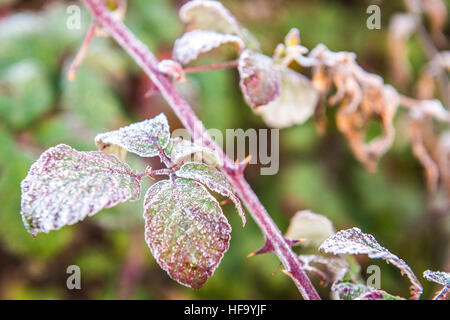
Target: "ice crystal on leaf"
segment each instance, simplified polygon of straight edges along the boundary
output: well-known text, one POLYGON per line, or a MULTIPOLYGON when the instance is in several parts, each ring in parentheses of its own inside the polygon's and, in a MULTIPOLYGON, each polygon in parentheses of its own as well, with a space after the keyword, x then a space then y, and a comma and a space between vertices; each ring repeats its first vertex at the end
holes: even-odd
POLYGON ((243 228, 246 223, 246 218, 245 213, 241 205, 239 198, 235 195, 233 186, 231 184, 223 173, 215 168, 202 163, 185 163, 176 173, 177 176, 183 178, 192 179, 200 182, 206 186, 213 191, 230 198, 233 202, 242 220, 243 228))
POLYGON ((167 118, 162 114, 160 114, 154 118, 135 123, 117 130, 100 134, 95 137, 95 142, 100 149, 110 145, 116 145, 125 149, 142 157, 150 157, 158 155, 158 148, 165 148, 169 142, 170 134, 167 118))
POLYGON ((238 69, 240 77, 240 86, 246 101, 251 107, 256 108, 269 103, 276 99, 280 95, 281 79, 280 72, 275 66, 271 58, 255 51, 249 50, 245 50, 241 55, 239 59, 238 69))
POLYGON ((244 49, 245 45, 243 41, 238 36, 229 34, 222 34, 214 31, 206 30, 194 30, 186 33, 180 38, 175 41, 173 52, 173 58, 182 64, 187 64, 192 61, 197 59, 200 54, 208 52, 225 44, 232 43, 239 53, 244 49))
POLYGON ((34 235, 40 232, 47 233, 52 230, 56 230, 66 225, 71 225, 93 215, 102 209, 111 207, 121 202, 140 199, 140 182, 132 173, 130 167, 113 156, 99 151, 79 152, 64 144, 46 150, 31 167, 26 177, 21 184, 22 197, 21 204, 21 213, 25 226, 30 233, 34 235))
POLYGON ((356 228, 349 229, 340 231, 323 242, 319 249, 325 251, 326 253, 339 254, 366 254, 373 259, 382 259, 392 264, 401 270, 401 274, 406 274, 412 285, 410 289, 414 299, 418 299, 422 292, 422 287, 420 283, 409 266, 401 259, 396 256, 380 245, 372 235, 363 233, 360 229, 356 228))
POLYGON ((175 181, 167 180, 161 181, 151 186, 147 192, 144 202, 145 236, 146 241, 153 255, 161 267, 168 273, 170 277, 182 284, 195 289, 200 288, 213 273, 229 246, 231 228, 222 212, 219 204, 201 184, 192 180, 184 179, 176 179, 175 181))
POLYGON ((428 280, 429 281, 434 282, 440 284, 444 286, 450 287, 450 273, 443 272, 437 271, 426 270, 423 274, 424 278, 428 280))

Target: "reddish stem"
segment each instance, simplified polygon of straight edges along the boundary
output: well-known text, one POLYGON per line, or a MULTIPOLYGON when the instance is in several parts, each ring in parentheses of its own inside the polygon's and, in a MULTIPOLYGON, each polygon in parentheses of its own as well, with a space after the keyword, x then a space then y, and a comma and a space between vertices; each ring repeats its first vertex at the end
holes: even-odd
POLYGON ((93 20, 89 27, 88 31, 82 44, 77 54, 70 67, 68 72, 67 77, 69 81, 73 81, 76 77, 76 73, 84 58, 86 54, 88 47, 92 40, 95 34, 96 24, 93 20))
POLYGON ((242 199, 253 218, 262 231, 267 241, 271 241, 275 253, 289 273, 304 299, 321 300, 302 267, 302 264, 286 242, 284 237, 247 182, 236 164, 224 154, 223 150, 219 147, 208 133, 189 105, 178 92, 169 78, 157 71, 158 61, 145 45, 135 37, 123 23, 114 19, 101 0, 83 0, 96 19, 135 61, 149 77, 173 110, 181 122, 190 133, 194 141, 216 151, 222 159, 224 164, 222 169, 234 186, 238 195, 242 199))
POLYGON ((211 71, 229 68, 233 68, 238 66, 238 60, 234 60, 232 61, 228 61, 220 63, 212 64, 208 65, 194 66, 186 67, 182 70, 187 74, 192 73, 197 73, 202 72, 211 71))

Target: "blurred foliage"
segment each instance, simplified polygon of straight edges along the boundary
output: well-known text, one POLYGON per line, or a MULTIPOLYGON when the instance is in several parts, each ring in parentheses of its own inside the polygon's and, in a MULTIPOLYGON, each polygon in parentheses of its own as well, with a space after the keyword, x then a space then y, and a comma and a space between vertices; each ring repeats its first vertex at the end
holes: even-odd
MULTIPOLYGON (((95 150, 93 139, 97 133, 165 112, 174 130, 180 124, 161 97, 143 98, 149 83, 127 55, 111 39, 99 38, 93 41, 74 82, 66 81, 67 69, 81 42, 88 26, 89 14, 82 8, 82 29, 69 30, 66 26, 68 1, 36 1, 0 0, 0 298, 19 299, 108 299, 121 298, 154 299, 296 299, 300 296, 290 279, 278 271, 279 263, 274 255, 264 255, 246 259, 246 255, 263 245, 263 237, 251 218, 244 230, 230 203, 224 207, 233 229, 230 249, 215 274, 201 290, 193 291, 176 284, 158 267, 145 244, 141 202, 121 204, 73 226, 34 239, 25 231, 20 216, 20 184, 32 162, 48 147, 64 142, 80 150, 95 150), (66 267, 73 264, 80 265, 82 272, 82 290, 66 290, 66 267)), ((246 173, 248 180, 282 231, 286 230, 290 218, 297 210, 308 209, 328 217, 333 221, 337 230, 357 226, 365 232, 374 234, 381 244, 406 261, 420 278, 424 269, 446 270, 450 267, 448 241, 449 217, 432 211, 432 197, 427 195, 421 167, 413 157, 399 114, 395 146, 382 158, 377 174, 368 174, 352 155, 344 139, 337 131, 330 113, 327 133, 318 135, 313 121, 283 130, 280 134, 280 172, 273 176, 260 176, 258 165, 250 165, 246 173)), ((323 41, 332 50, 356 51, 361 66, 384 76, 387 74, 386 36, 390 15, 403 9, 401 1, 382 1, 382 29, 370 31, 365 27, 366 9, 371 1, 291 0, 228 0, 223 2, 261 42, 265 53, 270 54, 292 26, 301 29, 302 43, 310 48, 323 41)), ((182 89, 207 128, 215 128, 224 132, 228 128, 264 128, 263 122, 246 106, 238 89, 236 71, 228 70, 192 75, 182 89)), ((177 9, 183 1, 131 0, 125 22, 161 59, 169 57, 172 43, 184 30, 177 17, 177 9)), ((382 269, 382 289, 397 295, 407 295, 408 283, 394 268, 375 261, 382 269)), ((409 50, 415 75, 427 59, 419 43, 412 38, 409 50)), ((134 168, 159 167, 160 163, 151 159, 147 162, 128 155, 129 164, 134 168)), ((430 297, 435 287, 424 280, 425 298, 430 297)), ((327 297, 329 288, 323 287, 314 279, 323 297, 327 297)), ((371 262, 361 258, 362 270, 371 262)))

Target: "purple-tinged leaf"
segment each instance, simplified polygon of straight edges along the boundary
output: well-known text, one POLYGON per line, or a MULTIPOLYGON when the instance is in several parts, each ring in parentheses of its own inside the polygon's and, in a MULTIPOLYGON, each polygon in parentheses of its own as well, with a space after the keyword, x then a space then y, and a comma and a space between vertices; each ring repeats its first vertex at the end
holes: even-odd
POLYGON ((182 179, 176 179, 175 181, 167 180, 160 181, 150 187, 146 194, 144 202, 145 238, 150 250, 160 266, 168 273, 170 277, 182 284, 195 289, 202 287, 218 266, 229 245, 231 229, 218 203, 201 184, 192 180, 182 179))
POLYGON ((401 259, 396 256, 380 245, 372 235, 363 233, 360 229, 356 228, 349 229, 340 231, 323 242, 319 249, 325 251, 326 253, 339 254, 366 254, 373 259, 382 259, 390 263, 399 268, 402 274, 406 274, 412 285, 411 287, 410 287, 413 299, 418 299, 423 291, 422 286, 409 266, 401 259))
POLYGON ((222 172, 215 168, 202 163, 194 162, 189 163, 185 163, 176 173, 178 177, 195 180, 200 182, 207 186, 211 190, 229 198, 232 200, 242 220, 243 228, 246 223, 246 218, 245 213, 242 207, 241 202, 235 193, 232 185, 227 178, 222 172))
POLYGON ((447 294, 450 292, 450 273, 445 272, 437 271, 426 270, 423 274, 424 278, 428 280, 429 281, 434 282, 443 286, 445 287, 440 291, 437 294, 433 299, 436 300, 442 300, 446 299, 447 294))
POLYGON ((316 214, 308 210, 302 210, 304 211, 299 211, 292 217, 287 231, 285 235, 286 238, 291 239, 302 240, 302 246, 312 246, 318 248, 322 242, 335 233, 334 227, 331 221, 326 217, 322 215, 316 214))
POLYGON ((312 85, 311 81, 301 74, 285 67, 279 66, 281 77, 281 92, 278 98, 268 104, 255 109, 255 112, 263 117, 264 122, 269 126, 275 128, 283 128, 291 126, 295 124, 301 124, 307 121, 313 115, 318 102, 319 96, 318 92, 312 85))
POLYGON ((404 300, 402 297, 394 296, 384 291, 361 284, 357 284, 349 282, 340 282, 332 286, 332 291, 336 293, 339 299, 344 300, 404 300))
POLYGON ((64 144, 46 150, 31 167, 26 177, 21 184, 22 197, 21 202, 21 214, 26 228, 34 236, 41 231, 47 233, 52 230, 56 230, 66 225, 71 225, 93 215, 102 209, 111 207, 121 202, 140 199, 140 183, 128 165, 122 162, 112 155, 99 151, 79 152, 64 144))
POLYGON ((229 10, 224 7, 219 1, 203 0, 194 0, 188 2, 180 8, 179 15, 181 21, 187 25, 187 30, 190 31, 198 29, 203 30, 210 30, 225 34, 233 34, 239 36, 246 43, 247 47, 256 50, 260 50, 260 45, 256 39, 248 30, 243 27, 239 23, 229 10))
POLYGON ((110 145, 116 145, 142 157, 150 157, 158 155, 158 148, 160 147, 164 149, 168 144, 170 137, 169 125, 167 119, 164 114, 160 114, 154 118, 135 123, 117 130, 100 134, 95 137, 95 142, 99 148, 110 145))
POLYGON ((273 101, 278 98, 280 94, 281 78, 279 70, 275 66, 271 58, 255 51, 249 50, 245 50, 241 55, 239 59, 238 69, 240 77, 240 86, 246 101, 252 108, 257 108, 273 101))
POLYGON ((223 162, 219 157, 217 152, 209 148, 205 147, 199 145, 184 139, 180 139, 174 138, 175 139, 170 139, 169 143, 164 150, 169 158, 176 164, 180 165, 186 162, 199 161, 205 162, 207 164, 217 167, 222 166, 223 162))
POLYGON ((236 50, 240 53, 245 47, 244 42, 237 36, 229 34, 224 34, 208 30, 194 30, 186 33, 180 38, 175 41, 172 55, 174 59, 184 65, 192 61, 197 59, 200 54, 208 52, 225 44, 233 44, 236 50))

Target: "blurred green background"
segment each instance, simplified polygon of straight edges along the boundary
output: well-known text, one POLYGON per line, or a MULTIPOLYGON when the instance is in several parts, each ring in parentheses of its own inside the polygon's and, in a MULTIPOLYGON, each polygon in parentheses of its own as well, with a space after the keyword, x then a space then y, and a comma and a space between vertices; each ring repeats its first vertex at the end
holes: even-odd
MULTIPOLYGON (((263 236, 250 217, 244 230, 230 203, 223 208, 233 228, 231 246, 214 275, 202 289, 194 291, 175 283, 159 268, 144 241, 141 201, 122 204, 101 212, 79 224, 33 238, 24 229, 20 215, 20 184, 30 166, 44 150, 59 143, 68 144, 79 150, 95 150, 93 139, 96 134, 164 112, 174 130, 181 125, 160 96, 143 97, 150 83, 127 55, 109 38, 95 38, 74 82, 66 81, 66 72, 85 34, 90 18, 89 14, 78 2, 0 0, 0 299, 107 299, 124 298, 147 299, 300 299, 293 282, 278 270, 279 263, 275 256, 268 254, 247 259, 246 255, 263 245, 263 236), (82 7, 82 30, 70 30, 66 28, 67 8, 71 3, 82 7), (68 290, 66 268, 74 264, 81 266, 82 290, 68 290)), ((429 298, 437 288, 421 277, 425 269, 450 271, 449 238, 450 227, 449 214, 435 209, 435 199, 427 194, 421 166, 413 156, 407 136, 405 119, 400 111, 396 118, 397 137, 394 146, 381 160, 377 174, 369 174, 355 159, 342 135, 335 129, 333 109, 329 109, 329 125, 325 135, 318 135, 313 121, 280 132, 280 170, 276 176, 260 176, 257 164, 249 166, 246 173, 249 182, 282 231, 286 230, 291 216, 298 210, 308 209, 332 219, 337 230, 356 226, 376 237, 379 242, 408 263, 425 286, 424 298, 429 298)), ((301 30, 302 44, 310 48, 322 42, 332 50, 356 51, 359 62, 365 69, 383 75, 388 83, 387 27, 392 13, 404 11, 402 1, 252 0, 228 0, 223 2, 260 41, 264 52, 271 55, 276 45, 293 26, 301 30), (366 6, 376 2, 382 7, 382 30, 366 29, 366 6)), ((238 76, 236 70, 223 70, 189 76, 189 82, 181 88, 207 128, 265 128, 264 122, 247 107, 238 88, 238 76)), ((170 57, 172 43, 184 32, 176 14, 183 1, 153 0, 130 0, 125 22, 160 59, 170 57)), ((380 261, 358 257, 364 271, 368 264, 378 264, 382 271, 381 287, 392 294, 408 296, 408 283, 395 268, 380 261)), ((427 59, 417 40, 413 37, 410 42, 410 56, 415 76, 427 59)), ((159 167, 157 160, 144 161, 129 155, 127 160, 134 168, 159 167)), ((323 286, 313 279, 323 298, 328 298, 329 287, 323 286)))

